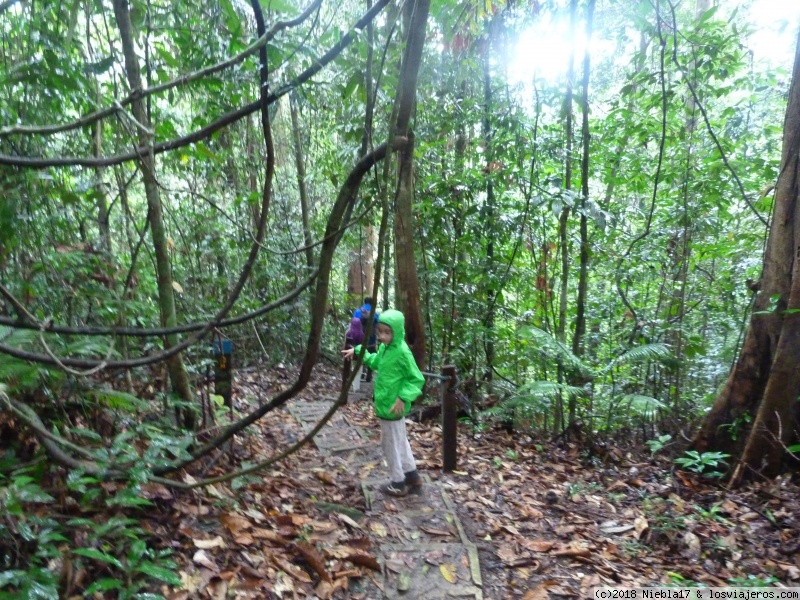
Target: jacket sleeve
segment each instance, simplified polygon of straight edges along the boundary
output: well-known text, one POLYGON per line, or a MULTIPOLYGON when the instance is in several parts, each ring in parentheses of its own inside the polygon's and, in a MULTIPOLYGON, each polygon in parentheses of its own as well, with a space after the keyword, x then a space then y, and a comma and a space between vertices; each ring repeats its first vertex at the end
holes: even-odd
POLYGON ((371 353, 367 350, 360 344, 354 348, 354 356, 356 357, 363 351, 364 356, 363 363, 364 365, 373 370, 378 370, 380 363, 380 353, 371 353))
POLYGON ((417 366, 412 354, 409 350, 405 355, 407 375, 404 379, 403 385, 398 395, 407 404, 412 402, 421 395, 425 380, 421 372, 417 366))

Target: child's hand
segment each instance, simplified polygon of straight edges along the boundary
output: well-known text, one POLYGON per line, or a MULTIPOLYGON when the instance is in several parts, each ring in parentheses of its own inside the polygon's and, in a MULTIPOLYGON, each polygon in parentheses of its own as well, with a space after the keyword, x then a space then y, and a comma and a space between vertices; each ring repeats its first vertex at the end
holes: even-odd
POLYGON ((399 417, 403 415, 405 411, 405 403, 401 398, 397 398, 394 404, 389 412, 394 416, 399 417))
POLYGON ((344 360, 348 361, 352 359, 354 354, 354 349, 352 348, 348 348, 350 349, 343 350, 342 353, 344 360))

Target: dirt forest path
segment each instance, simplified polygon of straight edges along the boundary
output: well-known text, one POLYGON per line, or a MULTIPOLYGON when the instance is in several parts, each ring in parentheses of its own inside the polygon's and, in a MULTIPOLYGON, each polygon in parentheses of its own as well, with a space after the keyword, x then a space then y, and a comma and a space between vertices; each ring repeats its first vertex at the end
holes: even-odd
MULTIPOLYGON (((367 511, 358 524, 378 539, 377 555, 382 568, 380 576, 373 581, 379 589, 367 590, 367 598, 466 598, 483 599, 481 574, 477 549, 467 536, 452 499, 439 482, 424 474, 424 483, 421 493, 399 498, 391 497, 380 491, 380 486, 387 482, 379 442, 374 432, 361 427, 346 410, 337 413, 315 438, 315 443, 325 460, 358 479, 367 511)), ((330 408, 336 399, 329 398, 316 401, 298 401, 291 404, 288 409, 306 431, 310 430, 330 408)), ((360 392, 350 394, 349 402, 366 405, 371 392, 371 384, 362 383, 360 392)))
MULTIPOLYGON (((442 474, 441 428, 435 419, 419 423, 407 420, 410 443, 425 483, 422 496, 388 497, 379 488, 389 480, 380 451, 379 426, 372 410, 370 386, 363 385, 308 445, 264 471, 234 485, 215 485, 178 499, 169 499, 164 490, 149 490, 152 497, 164 499, 148 527, 184 550, 180 573, 184 586, 165 595, 170 600, 197 598, 309 598, 354 600, 464 598, 535 600, 589 598, 594 586, 800 586, 800 490, 791 475, 733 491, 695 475, 674 470, 673 457, 609 444, 532 438, 520 430, 509 432, 495 426, 475 430, 464 422, 458 426, 458 470, 442 474)), ((255 462, 274 455, 301 439, 327 412, 341 383, 341 374, 330 367, 317 366, 308 387, 204 468, 209 476, 226 474, 236 464, 255 462)), ((245 411, 291 385, 294 370, 281 366, 240 372, 236 380, 235 410, 245 411)))

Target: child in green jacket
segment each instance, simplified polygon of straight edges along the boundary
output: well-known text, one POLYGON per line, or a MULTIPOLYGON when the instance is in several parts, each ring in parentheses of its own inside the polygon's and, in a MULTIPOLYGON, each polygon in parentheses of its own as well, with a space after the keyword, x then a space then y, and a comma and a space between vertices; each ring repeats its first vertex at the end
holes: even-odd
POLYGON ((380 344, 376 353, 371 353, 360 346, 343 351, 345 360, 351 360, 355 353, 364 353, 364 365, 377 372, 374 387, 374 408, 381 425, 381 444, 390 472, 390 483, 382 489, 391 496, 404 496, 409 492, 419 492, 422 484, 407 436, 405 417, 410 412, 411 403, 421 394, 424 383, 424 379, 405 340, 404 315, 398 310, 386 310, 379 317, 376 334, 380 344))

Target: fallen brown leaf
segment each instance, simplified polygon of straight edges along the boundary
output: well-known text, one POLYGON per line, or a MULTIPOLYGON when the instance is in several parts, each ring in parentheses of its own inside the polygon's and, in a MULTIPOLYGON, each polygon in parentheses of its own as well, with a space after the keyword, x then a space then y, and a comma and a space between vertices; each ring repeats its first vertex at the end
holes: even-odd
POLYGON ((422 531, 427 533, 431 535, 452 537, 450 536, 454 535, 448 531, 431 528, 421 526, 418 528, 422 531))
POLYGON ((301 554, 322 580, 328 582, 332 581, 332 577, 326 568, 324 558, 316 548, 307 542, 298 541, 300 542, 294 542, 290 547, 294 549, 301 554))
POLYGON ((266 529, 261 528, 257 528, 252 531, 252 537, 258 539, 264 539, 282 546, 284 546, 289 543, 289 540, 282 536, 278 533, 274 531, 266 529))
POLYGON ((314 473, 317 478, 324 483, 335 487, 336 483, 333 477, 330 473, 322 471, 315 471, 314 473))
POLYGON ((312 581, 311 577, 304 570, 282 558, 274 554, 270 556, 273 563, 281 570, 289 575, 297 581, 305 583, 311 583, 312 581))
POLYGON ((547 600, 549 597, 548 589, 557 585, 557 582, 553 580, 547 580, 540 583, 536 586, 528 590, 522 598, 522 600, 547 600))
POLYGON ((556 544, 556 542, 552 541, 523 539, 521 543, 523 547, 529 550, 542 553, 550 551, 556 544))
POLYGON ((208 540, 204 540, 192 539, 193 543, 196 548, 200 549, 225 548, 226 546, 225 542, 221 536, 216 536, 215 538, 208 540))
POLYGON ((200 549, 193 556, 193 562, 210 570, 215 572, 218 570, 217 566, 209 557, 204 550, 200 549))
POLYGON ((243 531, 253 527, 252 523, 247 519, 238 513, 227 513, 220 516, 219 519, 223 526, 231 532, 235 536, 243 531))
POLYGON ((578 557, 587 557, 591 555, 591 551, 587 548, 577 547, 568 547, 561 549, 557 550, 552 553, 555 556, 578 557))
POLYGON ((385 525, 378 521, 372 521, 370 524, 370 530, 374 532, 377 535, 381 537, 386 537, 388 533, 385 525))

